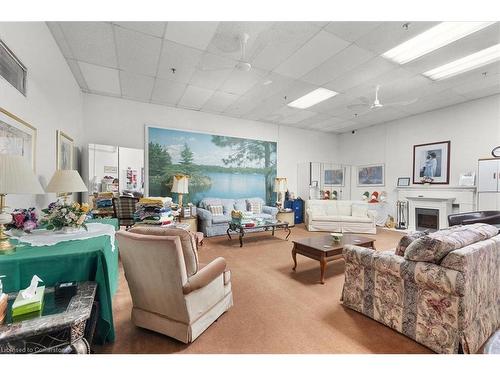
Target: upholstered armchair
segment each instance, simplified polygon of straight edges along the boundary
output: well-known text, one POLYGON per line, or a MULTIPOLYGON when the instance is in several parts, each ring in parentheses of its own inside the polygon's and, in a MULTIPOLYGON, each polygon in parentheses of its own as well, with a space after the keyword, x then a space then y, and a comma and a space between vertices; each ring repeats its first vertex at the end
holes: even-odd
POLYGON ((167 335, 185 343, 192 342, 226 311, 231 307, 233 303, 229 270, 226 269, 226 260, 220 257, 205 265, 199 263, 196 248, 196 241, 190 232, 183 229, 140 227, 117 233, 122 261, 133 302, 132 320, 135 325, 167 335))

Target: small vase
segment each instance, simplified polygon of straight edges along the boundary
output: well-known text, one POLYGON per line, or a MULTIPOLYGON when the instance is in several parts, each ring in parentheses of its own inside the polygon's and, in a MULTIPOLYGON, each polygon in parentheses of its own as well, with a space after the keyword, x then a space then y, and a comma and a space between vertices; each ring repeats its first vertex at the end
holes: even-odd
POLYGON ((62 228, 57 232, 67 234, 71 233, 75 233, 79 231, 81 229, 78 227, 73 227, 67 226, 62 228))

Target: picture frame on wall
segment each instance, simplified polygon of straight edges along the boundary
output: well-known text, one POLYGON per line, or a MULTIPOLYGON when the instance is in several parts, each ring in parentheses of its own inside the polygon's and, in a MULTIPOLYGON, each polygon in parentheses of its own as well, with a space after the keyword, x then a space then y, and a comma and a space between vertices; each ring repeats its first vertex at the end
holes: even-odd
POLYGON ((334 187, 336 186, 340 187, 344 186, 344 168, 338 168, 336 169, 325 169, 324 172, 324 185, 326 186, 330 186, 334 187))
POLYGON ((0 154, 17 155, 22 156, 33 169, 34 172, 36 168, 36 151, 37 129, 13 114, 0 107, 0 154))
POLYGON ((357 166, 357 186, 385 186, 385 164, 374 164, 372 165, 357 166))
POLYGON ((449 184, 450 166, 450 141, 443 141, 439 142, 436 142, 424 144, 414 145, 413 150, 413 184, 422 184, 426 183, 437 184, 449 184))
POLYGON ((73 138, 66 134, 60 130, 56 130, 56 170, 69 170, 74 169, 73 164, 73 154, 74 142, 73 138))
POLYGON ((400 187, 406 187, 410 186, 411 177, 399 177, 397 181, 397 186, 400 187))

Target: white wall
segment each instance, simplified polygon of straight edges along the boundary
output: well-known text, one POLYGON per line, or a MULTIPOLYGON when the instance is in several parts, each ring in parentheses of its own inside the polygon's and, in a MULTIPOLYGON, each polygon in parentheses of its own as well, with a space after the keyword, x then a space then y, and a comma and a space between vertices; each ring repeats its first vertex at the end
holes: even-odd
POLYGON ((244 137, 278 142, 278 162, 277 175, 288 178, 288 186, 290 191, 297 192, 297 164, 306 161, 335 161, 337 156, 337 136, 333 134, 304 130, 267 123, 239 119, 196 111, 138 102, 90 94, 84 94, 84 122, 86 139, 87 143, 113 144, 124 147, 139 148, 144 148, 144 128, 145 124, 184 130, 190 130, 239 137, 244 137))
POLYGON ((401 119, 359 130, 354 134, 346 133, 339 136, 340 152, 342 162, 353 165, 385 163, 385 187, 360 188, 356 186, 356 172, 352 177, 352 199, 357 199, 367 190, 371 192, 386 190, 392 203, 396 200, 396 193, 395 188, 398 177, 412 177, 413 161, 413 145, 442 141, 451 141, 450 173, 450 186, 458 186, 459 175, 464 172, 475 171, 477 176, 477 164, 479 158, 490 157, 492 148, 500 144, 500 94, 401 119))
MULTIPOLYGON (((0 106, 37 128, 36 163, 36 172, 44 188, 56 169, 56 130, 60 129, 75 139, 75 146, 83 145, 82 108, 82 94, 68 66, 45 23, 41 22, 0 22, 0 38, 14 53, 28 69, 27 96, 25 97, 0 76, 0 106)), ((7 195, 7 205, 13 208, 33 206, 46 207, 49 201, 56 199, 54 194, 36 196, 7 195)))

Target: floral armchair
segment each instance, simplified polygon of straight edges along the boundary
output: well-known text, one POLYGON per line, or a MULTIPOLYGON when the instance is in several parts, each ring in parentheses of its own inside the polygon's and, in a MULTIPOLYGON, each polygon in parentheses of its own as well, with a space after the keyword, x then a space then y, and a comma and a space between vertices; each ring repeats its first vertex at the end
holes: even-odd
POLYGON ((404 252, 404 256, 396 255, 394 251, 379 252, 356 246, 345 246, 344 253, 346 263, 344 288, 342 295, 343 304, 407 336, 438 353, 475 353, 500 326, 500 236, 497 229, 491 226, 482 233, 467 237, 466 233, 471 225, 449 230, 441 238, 438 233, 435 237, 425 236, 410 243, 404 252), (445 247, 449 252, 436 251, 437 241, 442 251, 445 247), (453 237, 460 240, 452 247, 453 237), (439 254, 440 259, 432 259, 432 255, 439 254), (426 261, 416 260, 423 255, 426 261))

